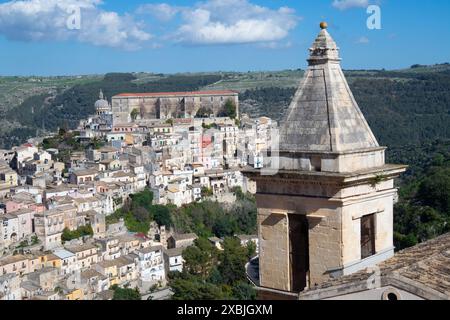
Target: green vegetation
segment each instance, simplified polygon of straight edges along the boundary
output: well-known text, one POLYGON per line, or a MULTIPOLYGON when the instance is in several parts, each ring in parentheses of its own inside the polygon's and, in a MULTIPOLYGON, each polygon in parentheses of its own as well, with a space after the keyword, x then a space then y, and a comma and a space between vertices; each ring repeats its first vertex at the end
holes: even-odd
POLYGON ((217 124, 215 123, 208 124, 202 123, 202 128, 205 129, 217 128, 217 124))
POLYGON ((79 136, 79 132, 73 131, 75 132, 67 131, 66 129, 60 128, 58 134, 52 137, 44 138, 41 145, 42 148, 47 149, 53 148, 59 150, 59 152, 54 158, 55 161, 65 162, 69 161, 70 157, 73 152, 84 152, 85 150, 90 148, 95 149, 99 149, 105 145, 107 141, 97 138, 93 138, 89 140, 91 141, 81 143, 77 136, 79 136))
POLYGON ((411 161, 412 165, 409 174, 401 181, 400 196, 400 202, 395 206, 394 215, 394 238, 397 249, 405 248, 435 237, 450 231, 450 141, 438 141, 430 145, 420 146, 416 147, 415 157, 417 162, 411 161))
POLYGON ((174 294, 172 299, 178 300, 256 300, 256 293, 253 287, 247 282, 245 272, 245 265, 247 261, 247 250, 240 245, 240 241, 236 238, 226 238, 224 241, 224 250, 222 253, 205 238, 200 238, 196 240, 195 245, 185 249, 183 253, 183 258, 185 262, 182 273, 173 273, 169 275, 169 284, 174 294))
POLYGON ((305 72, 301 70, 284 70, 282 71, 252 72, 234 72, 220 73, 222 79, 218 82, 207 86, 201 89, 208 90, 234 90, 242 93, 248 90, 259 88, 268 88, 272 87, 289 88, 296 87, 305 72))
POLYGON ((16 248, 18 249, 23 248, 24 248, 28 246, 29 246, 28 240, 23 240, 23 242, 22 240, 16 248))
POLYGON ((202 197, 206 197, 213 196, 213 190, 211 188, 203 187, 202 186, 201 193, 202 197))
POLYGON ((278 121, 282 119, 289 105, 296 90, 295 87, 288 88, 274 87, 267 88, 257 88, 248 90, 240 94, 240 102, 241 100, 240 109, 241 113, 245 113, 253 117, 266 116, 278 121))
POLYGON ((34 245, 39 244, 40 241, 37 235, 33 235, 31 239, 31 245, 34 245))
POLYGON ((231 99, 227 99, 227 100, 224 105, 223 109, 220 113, 219 116, 226 117, 228 117, 232 119, 235 119, 237 115, 237 108, 235 104, 231 99))
POLYGON ((138 109, 134 109, 132 110, 130 115, 132 120, 134 121, 136 120, 138 115, 139 115, 139 111, 138 109))
POLYGON ((387 178, 385 176, 381 175, 377 175, 373 178, 372 178, 370 182, 372 187, 374 188, 380 183, 387 180, 387 178))
POLYGON ((251 196, 243 194, 243 198, 237 200, 231 207, 226 209, 217 202, 209 201, 204 201, 200 203, 194 203, 178 208, 172 208, 171 212, 175 230, 180 233, 184 233, 193 232, 200 236, 205 237, 215 236, 220 237, 232 236, 236 234, 252 234, 256 232, 256 215, 257 213, 255 201, 251 196))
POLYGON ((153 194, 147 187, 144 191, 130 196, 130 201, 126 202, 122 208, 106 218, 106 222, 109 224, 118 222, 120 218, 124 219, 126 226, 130 232, 148 233, 151 221, 156 221, 160 226, 163 225, 169 227, 173 225, 169 206, 152 205, 153 198, 153 194))
POLYGON ((250 259, 256 256, 256 251, 257 247, 255 243, 252 241, 248 241, 246 248, 247 252, 247 258, 250 259))
POLYGON ((106 217, 107 224, 116 223, 122 218, 128 230, 132 232, 147 233, 150 227, 150 222, 155 221, 159 225, 172 226, 179 233, 186 233, 193 232, 200 236, 206 237, 215 236, 221 237, 232 236, 236 234, 252 234, 256 232, 256 206, 254 198, 248 194, 244 194, 240 188, 236 188, 234 191, 237 195, 237 201, 229 208, 225 209, 222 205, 217 202, 209 201, 194 203, 178 208, 172 205, 165 206, 152 204, 153 196, 152 192, 148 189, 131 196, 131 199, 125 203, 123 207, 111 215, 106 217))
POLYGON ((74 239, 77 239, 81 237, 88 236, 93 236, 93 230, 91 226, 89 225, 85 225, 87 226, 82 226, 77 229, 73 231, 71 231, 67 228, 64 229, 61 238, 63 242, 70 241, 74 239))
POLYGON ((204 107, 200 107, 195 116, 197 118, 209 118, 213 113, 213 112, 210 108, 204 107))
POLYGON ((141 296, 139 290, 136 288, 133 289, 129 288, 122 288, 117 285, 113 285, 110 289, 114 291, 113 300, 141 300, 141 296))

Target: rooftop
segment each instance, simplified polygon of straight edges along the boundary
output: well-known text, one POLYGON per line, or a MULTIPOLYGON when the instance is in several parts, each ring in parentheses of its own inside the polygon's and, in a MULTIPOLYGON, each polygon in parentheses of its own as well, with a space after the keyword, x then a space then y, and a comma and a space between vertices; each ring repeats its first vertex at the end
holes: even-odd
MULTIPOLYGON (((423 298, 432 299, 450 297, 450 232, 437 238, 398 252, 393 257, 378 265, 385 285, 389 285, 391 281, 395 280, 396 288, 405 284, 409 285, 409 290, 414 289, 421 294, 429 295, 423 298)), ((334 288, 345 294, 351 292, 344 292, 344 290, 351 291, 353 287, 362 290, 356 285, 365 282, 374 274, 368 270, 364 270, 359 272, 346 276, 331 280, 313 288, 300 294, 300 298, 313 294, 322 294, 322 297, 326 298, 327 292, 334 288)))
POLYGON ((58 249, 53 252, 53 254, 61 259, 66 259, 71 257, 75 254, 67 250, 63 249, 58 249))
POLYGON ((185 234, 173 234, 172 236, 176 241, 187 240, 196 239, 199 237, 194 233, 189 233, 185 234))
POLYGON ((150 246, 146 248, 144 248, 137 250, 139 252, 144 254, 160 250, 164 249, 163 248, 161 245, 157 245, 155 246, 150 246))
POLYGON ((28 258, 23 255, 19 255, 21 254, 17 255, 6 257, 0 259, 0 266, 4 266, 13 263, 18 263, 16 262, 27 260, 28 258))
POLYGON ((164 252, 167 256, 172 257, 183 255, 182 254, 184 248, 180 248, 182 247, 178 248, 176 248, 168 249, 164 250, 164 252))
POLYGON ((82 272, 81 273, 81 277, 84 279, 88 279, 92 278, 97 277, 101 279, 105 279, 106 277, 94 269, 91 268, 91 269, 86 270, 82 272))
POLYGON ((96 299, 97 300, 112 300, 114 295, 114 291, 112 290, 106 290, 97 294, 96 299))
POLYGON ((309 66, 288 110, 280 131, 280 151, 344 152, 351 150, 366 149, 379 147, 378 143, 353 96, 340 66, 339 49, 326 29, 322 29, 310 49, 309 66))
POLYGON ((95 175, 99 173, 98 170, 92 169, 83 169, 79 170, 73 171, 73 175, 74 174, 78 176, 80 176, 95 175))
POLYGON ((93 249, 97 249, 97 246, 96 246, 92 244, 82 244, 84 245, 79 245, 67 246, 66 249, 71 252, 74 253, 82 252, 85 251, 93 249))

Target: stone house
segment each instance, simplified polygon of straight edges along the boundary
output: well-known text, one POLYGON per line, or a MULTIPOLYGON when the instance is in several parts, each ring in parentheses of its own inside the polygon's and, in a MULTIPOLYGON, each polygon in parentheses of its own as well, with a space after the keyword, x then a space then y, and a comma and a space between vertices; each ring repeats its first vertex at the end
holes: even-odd
POLYGON ((57 209, 52 209, 54 210, 49 210, 42 213, 35 214, 35 232, 43 244, 45 250, 51 250, 62 246, 61 237, 63 231, 65 227, 65 216, 64 212, 57 209))
POLYGON ((167 239, 167 245, 168 249, 177 248, 184 248, 193 245, 195 240, 199 237, 194 233, 189 233, 187 234, 174 234, 167 239))

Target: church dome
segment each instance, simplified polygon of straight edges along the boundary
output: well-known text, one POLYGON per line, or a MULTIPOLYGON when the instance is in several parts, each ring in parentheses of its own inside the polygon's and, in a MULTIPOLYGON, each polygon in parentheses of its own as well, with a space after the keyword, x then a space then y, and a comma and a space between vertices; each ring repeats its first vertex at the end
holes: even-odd
POLYGON ((109 104, 108 101, 104 100, 105 99, 100 99, 95 102, 95 108, 98 109, 105 109, 109 108, 109 104))
POLYGON ((100 109, 109 109, 109 103, 108 101, 104 99, 104 96, 102 91, 100 91, 99 98, 100 99, 95 102, 95 107, 97 110, 100 109))

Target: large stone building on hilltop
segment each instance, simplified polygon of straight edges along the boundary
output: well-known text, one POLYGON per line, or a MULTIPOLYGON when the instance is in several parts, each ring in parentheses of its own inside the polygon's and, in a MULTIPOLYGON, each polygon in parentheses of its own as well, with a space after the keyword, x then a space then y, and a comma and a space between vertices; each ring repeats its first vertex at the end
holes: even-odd
POLYGON ((397 193, 393 179, 405 171, 406 166, 385 164, 385 148, 379 145, 355 100, 340 66, 339 49, 327 31, 325 25, 321 25, 322 29, 310 50, 309 67, 293 99, 281 128, 278 155, 279 169, 277 174, 264 176, 259 170, 249 169, 245 174, 256 181, 260 254, 259 280, 262 291, 281 294, 298 293, 335 278, 354 273, 389 259, 394 255, 393 234, 393 206, 397 193))
POLYGON ((227 90, 220 91, 175 92, 149 93, 124 93, 112 97, 112 110, 114 117, 114 124, 121 124, 133 122, 133 115, 139 120, 154 119, 187 118, 194 118, 201 108, 205 112, 217 116, 222 112, 225 104, 228 100, 232 101, 236 107, 236 113, 238 114, 239 107, 238 92, 227 90))

